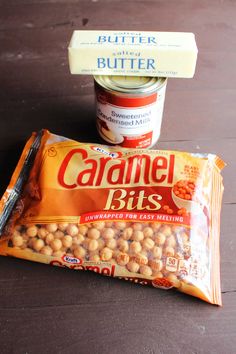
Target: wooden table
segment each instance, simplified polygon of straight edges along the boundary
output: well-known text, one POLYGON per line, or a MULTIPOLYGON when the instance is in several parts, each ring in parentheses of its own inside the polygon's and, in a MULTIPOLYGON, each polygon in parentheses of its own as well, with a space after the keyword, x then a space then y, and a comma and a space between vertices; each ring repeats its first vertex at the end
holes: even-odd
POLYGON ((236 53, 235 48, 236 26, 236 2, 231 0, 141 0, 77 0, 22 0, 1 1, 0 14, 0 139, 1 193, 5 189, 25 141, 32 131, 45 127, 56 133, 83 141, 98 142, 94 121, 94 99, 92 77, 71 76, 68 69, 67 48, 73 29, 122 29, 188 31, 196 34, 199 51, 197 70, 194 79, 169 79, 162 132, 157 148, 185 150, 193 152, 210 152, 218 154, 229 164, 223 173, 225 188, 222 216, 221 239, 221 265, 223 308, 219 308, 180 293, 133 285, 129 283, 103 277, 87 272, 76 272, 4 257, 0 257, 0 352, 22 354, 44 353, 113 354, 141 354, 236 353, 236 184, 235 180, 236 124, 236 53))

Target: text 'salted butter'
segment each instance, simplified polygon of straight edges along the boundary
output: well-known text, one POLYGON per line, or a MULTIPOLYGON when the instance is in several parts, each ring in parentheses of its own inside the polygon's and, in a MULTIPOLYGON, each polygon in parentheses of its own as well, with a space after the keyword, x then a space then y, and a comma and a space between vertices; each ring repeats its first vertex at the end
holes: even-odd
POLYGON ((117 31, 74 31, 71 40, 69 47, 69 60, 70 70, 72 74, 97 75, 117 75, 144 76, 173 77, 192 78, 195 71, 198 50, 196 44, 194 33, 176 32, 161 32, 117 31))

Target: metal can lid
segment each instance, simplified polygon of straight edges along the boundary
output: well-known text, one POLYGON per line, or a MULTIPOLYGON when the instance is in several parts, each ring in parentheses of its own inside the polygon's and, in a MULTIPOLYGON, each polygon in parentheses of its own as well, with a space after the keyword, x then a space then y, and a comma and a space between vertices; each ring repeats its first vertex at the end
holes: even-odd
POLYGON ((109 76, 97 75, 99 76, 94 76, 94 80, 101 86, 106 90, 110 91, 123 93, 130 94, 146 94, 151 93, 157 90, 164 85, 167 79, 165 78, 152 77, 138 76, 109 76))

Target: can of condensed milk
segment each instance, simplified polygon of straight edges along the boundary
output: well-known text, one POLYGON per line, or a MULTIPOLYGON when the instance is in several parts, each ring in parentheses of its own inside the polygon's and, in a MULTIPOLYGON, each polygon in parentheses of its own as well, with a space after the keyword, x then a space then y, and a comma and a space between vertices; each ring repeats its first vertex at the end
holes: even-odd
POLYGON ((95 76, 96 109, 97 117, 97 128, 99 133, 103 140, 110 144, 119 145, 129 148, 150 148, 156 143, 160 135, 161 126, 164 104, 167 78, 147 77, 123 76, 95 76))

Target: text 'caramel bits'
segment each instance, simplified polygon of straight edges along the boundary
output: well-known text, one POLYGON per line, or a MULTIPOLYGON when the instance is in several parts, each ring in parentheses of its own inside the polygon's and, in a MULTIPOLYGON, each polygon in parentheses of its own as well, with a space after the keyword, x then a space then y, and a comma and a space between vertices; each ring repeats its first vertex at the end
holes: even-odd
POLYGON ((205 155, 173 151, 125 149, 94 144, 85 144, 56 136, 47 131, 43 131, 33 135, 27 143, 12 179, 0 203, 0 254, 7 255, 78 270, 89 270, 100 274, 124 279, 132 282, 164 289, 176 288, 180 291, 200 298, 211 303, 221 305, 219 266, 219 227, 221 199, 223 189, 220 171, 224 166, 224 162, 215 155, 205 155), (20 188, 17 177, 26 179, 20 188), (19 200, 15 206, 12 201, 17 194, 19 200), (32 152, 36 153, 36 159, 31 158, 32 152), (5 215, 10 215, 9 221, 5 215))

